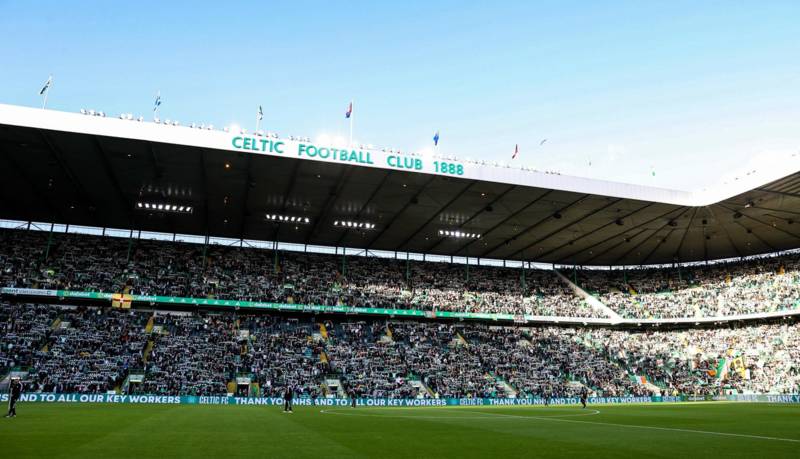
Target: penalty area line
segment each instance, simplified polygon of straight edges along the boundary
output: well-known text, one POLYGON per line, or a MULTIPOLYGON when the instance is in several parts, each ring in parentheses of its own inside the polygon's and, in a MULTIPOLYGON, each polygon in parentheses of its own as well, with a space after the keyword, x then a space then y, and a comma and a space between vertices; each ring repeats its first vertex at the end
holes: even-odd
POLYGON ((488 415, 495 416, 510 417, 524 419, 529 419, 548 420, 558 422, 566 422, 588 424, 605 426, 622 427, 641 429, 666 431, 701 434, 722 436, 746 438, 765 440, 780 441, 796 443, 800 443, 800 439, 792 439, 788 438, 764 436, 749 434, 741 434, 724 432, 709 431, 675 428, 627 424, 609 423, 594 421, 590 421, 567 419, 560 418, 552 416, 525 416, 495 413, 484 413, 488 415))

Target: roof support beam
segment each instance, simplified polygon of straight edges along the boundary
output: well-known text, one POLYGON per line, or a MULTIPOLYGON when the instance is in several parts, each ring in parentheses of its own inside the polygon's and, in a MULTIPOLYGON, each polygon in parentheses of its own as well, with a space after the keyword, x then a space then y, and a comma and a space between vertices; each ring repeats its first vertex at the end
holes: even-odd
POLYGON ((763 239, 754 232, 749 228, 745 227, 744 225, 737 221, 735 223, 750 233, 747 234, 750 234, 763 244, 764 246, 768 247, 771 251, 775 252, 779 251, 777 249, 765 240, 763 239))
MULTIPOLYGON (((6 163, 10 165, 16 172, 18 176, 22 178, 24 182, 28 184, 33 194, 49 211, 54 219, 63 223, 67 223, 64 216, 48 197, 46 193, 41 191, 35 186, 35 182, 19 163, 15 160, 11 154, 0 154, 0 158, 5 159, 6 163)), ((32 219, 28 218, 28 222, 32 219)))
MULTIPOLYGON (((420 189, 419 192, 415 193, 407 202, 392 218, 387 225, 382 228, 375 237, 373 237, 367 245, 366 249, 371 249, 376 241, 382 236, 407 209, 418 196, 420 194, 428 187, 437 176, 432 174, 430 177, 424 184, 420 189)), ((397 251, 397 247, 395 247, 394 251, 397 251)))
POLYGON ((713 207, 709 207, 709 211, 716 220, 720 222, 719 226, 724 234, 729 243, 736 253, 738 257, 742 258, 742 253, 736 245, 730 235, 725 224, 721 222, 719 218, 714 214, 713 207))
POLYGON ((650 257, 658 250, 661 245, 663 245, 670 236, 675 230, 674 228, 668 230, 667 234, 657 242, 653 248, 640 262, 640 264, 646 264, 650 257))
POLYGON ((248 215, 248 203, 252 180, 252 155, 246 155, 245 160, 246 179, 243 192, 243 196, 241 206, 241 219, 239 233, 239 237, 243 239, 245 234, 246 222, 248 215))
MULTIPOLYGON (((359 209, 356 215, 356 219, 360 219, 364 210, 365 210, 385 184, 388 180, 392 173, 392 170, 387 170, 383 177, 376 187, 373 190, 369 197, 365 200, 363 204, 359 209)), ((339 247, 346 236, 347 236, 348 232, 346 229, 337 240, 335 246, 339 247)))
MULTIPOLYGON (((588 237, 601 230, 615 224, 616 220, 610 221, 596 229, 581 236, 571 241, 554 248, 536 256, 544 257, 584 238, 588 237)), ((564 258, 568 259, 581 251, 587 250, 614 238, 618 237, 620 235, 630 230, 625 228, 623 231, 607 238, 590 246, 584 248, 564 258)), ((618 219, 625 219, 653 205, 653 203, 649 203, 629 213, 622 217, 618 217, 618 219)))
POLYGON ((800 199, 800 194, 781 191, 769 190, 770 189, 761 188, 757 188, 756 191, 759 191, 784 196, 800 199))
POLYGON ((133 208, 133 204, 129 202, 121 188, 117 177, 108 159, 108 157, 97 136, 93 136, 92 139, 94 145, 97 153, 100 159, 100 163, 112 183, 112 188, 119 204, 124 209, 128 219, 128 223, 131 229, 134 223, 133 208))
MULTIPOLYGON (((635 250, 642 246, 645 242, 649 241, 652 236, 654 236, 670 223, 668 222, 663 224, 651 232, 649 236, 639 243, 638 243, 632 247, 627 251, 610 263, 612 265, 617 265, 620 260, 624 259, 631 253, 635 250)), ((678 218, 690 208, 679 208, 674 210, 683 209, 682 212, 675 217, 678 218)))
MULTIPOLYGON (((293 191, 296 183, 297 178, 302 161, 295 161, 295 163, 290 176, 290 180, 285 189, 283 196, 280 213, 285 214, 289 197, 293 191)), ((272 239, 275 241, 279 241, 279 236, 282 225, 279 221, 275 226, 273 237, 272 239)))
MULTIPOLYGON (((795 234, 793 233, 769 224, 755 217, 753 217, 742 212, 740 212, 743 216, 758 223, 773 229, 777 230, 795 238, 800 239, 800 235, 795 234)), ((718 205, 732 212, 736 211, 727 207, 721 204, 718 205)))
MULTIPOLYGON (((465 221, 458 226, 462 227, 468 224, 487 209, 488 207, 493 206, 501 200, 509 193, 516 188, 516 185, 511 185, 488 204, 482 207, 465 221)), ((436 239, 436 241, 431 246, 426 249, 426 252, 430 252, 448 238, 441 237, 436 239)))
POLYGON ((695 207, 693 212, 688 224, 681 238, 681 240, 675 253, 676 254, 672 255, 680 261, 680 255, 687 236, 692 225, 695 217, 698 212, 699 208, 695 207))
POLYGON ((330 189, 325 204, 322 206, 320 214, 316 217, 311 230, 306 237, 305 244, 309 244, 311 238, 317 234, 320 228, 320 225, 326 218, 341 192, 355 169, 348 167, 342 167, 335 185, 330 189))
MULTIPOLYGON (((638 233, 630 237, 623 238, 623 240, 608 249, 598 253, 583 261, 583 263, 587 263, 607 253, 623 244, 631 241, 637 238, 637 237, 648 229, 642 227, 662 218, 664 218, 668 215, 683 208, 677 206, 676 208, 645 221, 618 234, 615 237, 621 236, 629 231, 642 228, 638 233)), ((584 250, 596 247, 596 246, 614 238, 612 237, 591 246, 584 248, 584 250)), ((574 253, 569 256, 578 255, 574 253)), ((669 221, 673 220, 671 217, 669 221)))
POLYGON ((405 247, 415 237, 444 211, 460 198, 477 182, 473 181, 470 181, 451 199, 445 204, 436 210, 428 220, 427 220, 421 225, 408 237, 400 244, 396 247, 400 248, 405 247))
POLYGON ((210 200, 208 182, 206 154, 206 150, 202 149, 200 153, 200 158, 201 174, 203 190, 203 207, 205 227, 204 230, 204 234, 207 238, 209 236, 210 226, 209 203, 210 200))
MULTIPOLYGON (((621 245, 629 242, 635 239, 640 235, 648 229, 644 228, 640 228, 633 236, 623 238, 621 241, 602 251, 592 255, 590 258, 583 260, 581 264, 587 264, 590 262, 615 249, 621 245)), ((581 252, 576 252, 572 254, 569 257, 573 257, 581 252)))
POLYGON ((564 225, 542 237, 525 247, 511 254, 512 259, 516 255, 529 249, 553 236, 582 221, 620 202, 623 199, 616 199, 582 216, 578 219, 564 225))
MULTIPOLYGON (((538 196, 527 204, 522 207, 486 231, 482 232, 482 239, 485 239, 486 236, 504 225, 509 221, 517 217, 518 215, 527 210, 534 205, 550 194, 553 190, 547 190, 538 196)), ((478 241, 473 239, 467 242, 454 252, 456 255, 478 241)))
MULTIPOLYGON (((97 221, 96 212, 98 209, 96 203, 92 200, 90 196, 69 167, 64 159, 63 154, 50 140, 43 130, 38 130, 39 135, 47 146, 49 151, 71 183, 79 198, 87 205, 95 210, 90 212, 96 223, 97 221)), ((103 226, 99 224, 95 224, 95 226, 103 226)))

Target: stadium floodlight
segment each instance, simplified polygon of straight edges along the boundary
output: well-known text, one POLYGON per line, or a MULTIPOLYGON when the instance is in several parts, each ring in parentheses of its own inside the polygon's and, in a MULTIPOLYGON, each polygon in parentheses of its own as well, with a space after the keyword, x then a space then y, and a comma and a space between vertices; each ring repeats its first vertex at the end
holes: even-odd
POLYGON ((347 229, 351 228, 355 229, 359 229, 370 230, 374 229, 376 225, 374 223, 362 221, 361 222, 355 221, 343 221, 337 220, 332 224, 337 227, 341 227, 347 229))
POLYGON ((135 208, 140 209, 155 210, 163 212, 186 213, 192 213, 193 207, 191 206, 181 205, 170 203, 162 203, 146 202, 140 201, 135 204, 135 208))
POLYGON ((437 234, 441 237, 451 237, 461 239, 478 239, 482 236, 480 233, 468 232, 457 230, 453 230, 439 229, 437 234))
POLYGON ((289 222, 297 224, 310 224, 310 218, 293 215, 285 215, 268 213, 265 214, 265 218, 270 221, 279 222, 289 222))

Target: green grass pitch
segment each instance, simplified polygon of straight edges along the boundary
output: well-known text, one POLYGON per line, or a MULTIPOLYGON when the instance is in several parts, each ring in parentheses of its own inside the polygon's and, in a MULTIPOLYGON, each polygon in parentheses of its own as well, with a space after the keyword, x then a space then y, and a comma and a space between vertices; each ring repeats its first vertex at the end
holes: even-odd
POLYGON ((636 405, 597 405, 585 410, 575 407, 506 407, 348 408, 296 407, 294 414, 282 414, 280 407, 197 405, 125 405, 20 403, 16 419, 0 419, 0 458, 216 458, 303 457, 316 458, 391 457, 494 457, 669 458, 800 457, 800 405, 725 403, 701 403, 636 405))

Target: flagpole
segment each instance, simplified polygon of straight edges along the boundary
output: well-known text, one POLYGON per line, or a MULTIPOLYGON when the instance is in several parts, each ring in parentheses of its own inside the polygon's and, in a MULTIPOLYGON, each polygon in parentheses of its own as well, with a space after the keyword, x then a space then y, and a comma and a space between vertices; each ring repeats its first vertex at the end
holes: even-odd
POLYGON ((260 126, 260 116, 258 113, 256 117, 257 118, 256 123, 256 134, 259 130, 260 126))
POLYGON ((353 103, 351 100, 351 111, 349 119, 350 123, 349 147, 350 148, 352 148, 353 132, 353 122, 354 114, 353 103))
POLYGON ((47 99, 49 94, 49 90, 52 84, 52 75, 50 75, 47 82, 47 86, 45 90, 43 102, 42 109, 46 108, 47 99))

